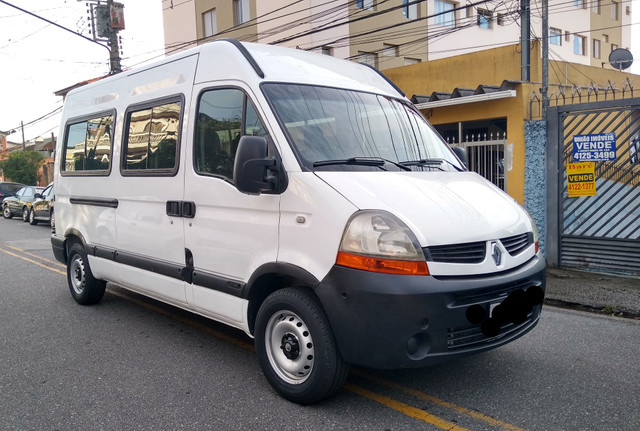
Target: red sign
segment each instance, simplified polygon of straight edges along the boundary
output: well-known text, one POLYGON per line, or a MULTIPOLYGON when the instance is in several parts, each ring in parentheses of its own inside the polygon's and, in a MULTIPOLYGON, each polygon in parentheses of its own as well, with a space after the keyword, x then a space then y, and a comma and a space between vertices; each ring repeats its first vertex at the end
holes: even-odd
POLYGON ((120 3, 112 3, 110 11, 111 21, 111 28, 114 30, 125 30, 124 13, 124 5, 120 3))

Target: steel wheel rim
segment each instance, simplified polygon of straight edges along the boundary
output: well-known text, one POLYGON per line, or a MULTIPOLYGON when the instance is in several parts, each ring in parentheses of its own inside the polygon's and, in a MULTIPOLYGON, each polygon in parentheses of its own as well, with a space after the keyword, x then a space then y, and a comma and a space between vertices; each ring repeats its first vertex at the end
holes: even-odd
POLYGON ((293 312, 287 311, 276 313, 269 319, 265 331, 265 346, 268 359, 272 368, 282 380, 290 384, 300 384, 305 382, 309 377, 313 369, 315 357, 313 341, 309 330, 303 320, 293 312))
POLYGON ((3 209, 3 214, 5 217, 9 217, 10 213, 10 208, 9 210, 8 206, 5 206, 4 211, 3 209))
POLYGON ((29 212, 29 222, 31 222, 32 223, 35 219, 34 211, 33 210, 29 212))
POLYGON ((29 213, 27 208, 26 208, 24 209, 23 210, 23 221, 28 221, 29 217, 29 213))
POLYGON ((77 295, 81 295, 85 288, 85 269, 84 264, 81 258, 77 255, 70 264, 69 273, 69 280, 72 287, 74 291, 77 295))

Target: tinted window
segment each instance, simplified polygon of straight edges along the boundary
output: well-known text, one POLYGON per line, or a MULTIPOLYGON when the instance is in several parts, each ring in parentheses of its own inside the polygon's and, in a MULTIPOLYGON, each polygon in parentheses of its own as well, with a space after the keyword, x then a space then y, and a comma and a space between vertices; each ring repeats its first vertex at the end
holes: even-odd
POLYGON ((195 169, 197 173, 221 176, 232 180, 234 159, 239 141, 242 135, 266 136, 266 131, 253 105, 244 92, 238 89, 217 89, 204 92, 199 100, 194 152, 195 169))
POLYGON ((89 173, 94 172, 99 174, 108 172, 110 168, 113 119, 113 115, 104 115, 73 123, 68 125, 64 143, 65 147, 64 162, 62 166, 63 170, 68 172, 89 173))
POLYGON ((171 173, 177 169, 177 152, 180 128, 181 108, 181 102, 171 102, 128 112, 126 126, 128 131, 123 150, 124 154, 122 169, 126 171, 163 171, 171 173))

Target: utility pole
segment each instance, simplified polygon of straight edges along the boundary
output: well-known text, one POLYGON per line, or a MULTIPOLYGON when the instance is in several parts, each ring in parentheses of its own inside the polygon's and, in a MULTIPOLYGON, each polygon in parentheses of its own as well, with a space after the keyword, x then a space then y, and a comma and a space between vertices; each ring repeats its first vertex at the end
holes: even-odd
POLYGON ((91 8, 87 10, 89 23, 92 30, 93 40, 107 43, 110 53, 110 74, 116 74, 122 72, 118 32, 124 29, 124 17, 123 13, 124 5, 113 0, 90 0, 86 3, 91 8))
POLYGON ((530 0, 521 0, 521 81, 526 82, 530 82, 530 0))
POLYGON ((542 107, 541 112, 543 121, 546 121, 547 117, 547 110, 549 102, 548 96, 549 78, 549 35, 548 4, 548 0, 542 0, 542 86, 541 90, 542 96, 542 107))
POLYGON ((24 135, 24 125, 22 120, 21 122, 22 140, 22 150, 24 151, 26 147, 26 145, 24 135))

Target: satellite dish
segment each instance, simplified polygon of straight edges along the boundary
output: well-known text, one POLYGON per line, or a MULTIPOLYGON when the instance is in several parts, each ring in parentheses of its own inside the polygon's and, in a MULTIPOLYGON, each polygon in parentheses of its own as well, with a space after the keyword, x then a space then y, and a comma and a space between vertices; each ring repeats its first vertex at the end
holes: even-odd
POLYGON ((611 66, 619 70, 624 70, 628 68, 632 65, 633 61, 633 57, 630 51, 626 49, 621 48, 617 48, 611 52, 608 59, 611 66))

